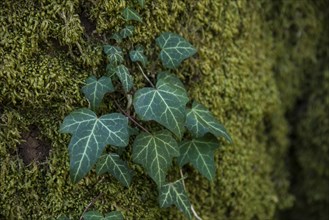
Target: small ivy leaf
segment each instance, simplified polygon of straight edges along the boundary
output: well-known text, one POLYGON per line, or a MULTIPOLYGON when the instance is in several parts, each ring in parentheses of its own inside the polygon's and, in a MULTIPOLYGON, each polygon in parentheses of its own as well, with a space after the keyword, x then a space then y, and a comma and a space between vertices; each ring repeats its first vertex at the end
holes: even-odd
POLYGON ((134 26, 130 25, 127 26, 120 31, 120 35, 122 38, 123 39, 127 38, 128 37, 132 36, 132 35, 134 31, 134 26))
POLYGON ((169 207, 172 205, 174 205, 180 210, 190 219, 192 219, 192 214, 191 205, 189 201, 188 197, 184 189, 183 183, 182 181, 184 180, 178 180, 176 181, 162 186, 159 190, 159 201, 160 207, 164 208, 169 207))
POLYGON ((130 58, 132 62, 137 62, 137 61, 141 62, 144 67, 145 67, 148 62, 147 58, 144 54, 144 48, 142 46, 138 45, 139 46, 136 46, 135 50, 131 50, 129 53, 130 58))
POLYGON ((122 37, 119 33, 116 33, 112 34, 113 35, 109 38, 112 39, 113 39, 118 43, 122 42, 122 37))
POLYGON ((82 87, 82 90, 89 102, 91 106, 91 109, 96 110, 99 106, 105 94, 109 92, 113 92, 115 90, 112 84, 112 82, 110 78, 105 76, 101 77, 98 81, 95 76, 92 76, 86 79, 86 85, 82 87))
POLYGON ((132 152, 133 161, 142 165, 148 174, 156 183, 159 186, 163 185, 165 182, 166 175, 169 168, 171 166, 173 157, 179 156, 178 148, 177 147, 177 143, 168 130, 162 130, 164 131, 159 131, 153 134, 143 132, 137 136, 133 144, 133 154, 132 152))
POLYGON ((125 20, 130 21, 128 20, 133 20, 137 21, 142 22, 142 20, 139 14, 133 9, 129 7, 128 7, 124 9, 122 13, 123 13, 123 16, 125 20))
POLYGON ((118 181, 124 185, 124 186, 129 187, 133 174, 132 169, 131 171, 126 163, 126 162, 120 159, 119 155, 112 153, 106 155, 102 155, 97 162, 96 167, 96 171, 98 175, 104 174, 104 173, 108 172, 114 176, 118 181))
POLYGON ((116 67, 115 72, 117 76, 118 76, 121 83, 126 93, 133 87, 133 79, 129 72, 128 68, 124 65, 120 65, 116 67))
POLYGON ((184 93, 182 88, 178 89, 179 83, 175 84, 172 84, 172 81, 178 81, 180 80, 173 75, 169 76, 165 76, 166 72, 158 75, 158 80, 155 88, 143 88, 139 90, 135 93, 133 103, 135 111, 140 118, 145 121, 154 120, 164 126, 175 134, 178 138, 182 137, 184 131, 185 113, 185 107, 188 100, 186 96, 186 92, 184 93))
POLYGON ((219 143, 216 137, 210 134, 201 138, 195 139, 190 140, 192 141, 185 141, 179 144, 180 152, 180 156, 176 159, 181 167, 188 163, 190 163, 204 176, 209 180, 213 180, 215 174, 214 151, 219 147, 219 143))
POLYGON ((230 143, 232 143, 232 140, 230 136, 226 130, 209 111, 201 104, 195 101, 194 101, 191 109, 187 109, 186 119, 186 123, 185 124, 188 129, 193 135, 197 137, 201 137, 205 134, 209 132, 218 137, 223 137, 230 143))
POLYGON ((56 219, 59 220, 70 220, 70 218, 65 215, 61 215, 56 219))
POLYGON ((114 66, 118 65, 124 61, 123 53, 121 48, 116 46, 109 45, 105 45, 104 47, 104 51, 107 56, 109 63, 113 66, 114 66))
POLYGON ((102 214, 100 212, 96 211, 87 211, 89 212, 85 212, 83 215, 83 219, 86 220, 102 220, 104 219, 102 214))
POLYGON ((104 220, 122 220, 124 219, 122 213, 118 211, 113 211, 111 212, 106 214, 104 220))
POLYGON ((94 112, 88 109, 82 108, 84 109, 79 109, 73 112, 65 118, 60 130, 63 133, 69 133, 73 134, 69 145, 70 165, 70 175, 73 182, 76 183, 86 175, 101 155, 106 145, 108 144, 119 147, 124 147, 128 145, 129 138, 128 129, 128 120, 126 117, 119 113, 106 114, 98 118, 94 112))
POLYGON ((144 8, 145 4, 145 0, 137 0, 137 1, 142 8, 144 8))
POLYGON ((171 69, 173 69, 179 66, 182 61, 194 55, 197 51, 190 43, 180 36, 176 34, 168 32, 165 32, 160 35, 156 40, 157 45, 162 49, 159 56, 161 60, 164 67, 171 69))
POLYGON ((110 65, 112 64, 107 64, 106 69, 106 76, 111 77, 115 74, 115 72, 116 66, 110 65))

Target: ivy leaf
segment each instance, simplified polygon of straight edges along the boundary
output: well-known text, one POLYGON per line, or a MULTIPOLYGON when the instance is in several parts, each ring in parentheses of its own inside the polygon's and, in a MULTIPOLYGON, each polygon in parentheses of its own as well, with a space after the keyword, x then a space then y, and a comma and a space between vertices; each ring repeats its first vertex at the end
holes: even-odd
POLYGON ((196 53, 196 50, 190 43, 180 36, 176 34, 168 32, 165 32, 160 35, 156 40, 157 45, 162 49, 160 53, 160 58, 164 67, 171 69, 173 69, 179 66, 182 61, 192 56, 196 53))
POLYGON ((178 137, 181 138, 183 134, 184 130, 185 115, 185 107, 188 100, 184 87, 180 88, 179 82, 176 84, 172 84, 172 81, 178 81, 180 80, 173 75, 167 77, 165 73, 158 75, 158 80, 155 88, 143 88, 139 90, 135 93, 133 103, 135 111, 140 118, 145 121, 154 120, 164 126, 171 131, 178 137))
POLYGON ((137 61, 141 62, 144 67, 145 67, 148 61, 146 56, 144 54, 144 48, 142 46, 138 45, 139 46, 136 46, 135 50, 131 50, 129 53, 130 58, 132 62, 137 62, 137 61))
POLYGON ((104 76, 97 80, 95 76, 90 76, 86 81, 86 85, 82 87, 82 90, 88 100, 90 104, 92 109, 94 110, 98 108, 105 94, 109 92, 113 92, 114 90, 111 79, 108 77, 104 76))
POLYGON ((113 66, 114 66, 118 65, 124 61, 123 53, 121 48, 116 46, 109 45, 105 45, 104 47, 104 51, 107 56, 109 63, 113 66))
POLYGON ((142 20, 139 14, 133 9, 129 7, 128 7, 124 9, 122 13, 123 13, 123 16, 125 20, 130 21, 128 20, 133 20, 137 21, 142 22, 142 20))
POLYGON ((132 77, 129 73, 129 72, 128 68, 124 65, 120 65, 116 67, 115 72, 121 82, 126 93, 133 87, 133 81, 132 77))
POLYGON ((97 162, 96 167, 96 171, 98 175, 104 174, 104 173, 108 172, 112 174, 118 181, 124 185, 124 186, 129 187, 133 175, 132 174, 133 172, 129 168, 125 161, 121 160, 119 156, 119 155, 112 153, 106 155, 102 155, 97 162))
POLYGON ((121 212, 117 211, 113 211, 105 215, 105 218, 100 212, 96 211, 89 211, 83 214, 83 219, 86 220, 123 220, 123 216, 122 216, 121 212))
POLYGON ((110 65, 112 64, 107 64, 106 69, 106 76, 111 77, 115 74, 116 66, 110 65))
POLYGON ((169 207, 172 205, 174 205, 180 210, 190 219, 192 219, 192 216, 191 205, 189 201, 188 197, 184 189, 183 183, 182 180, 178 180, 174 182, 166 184, 162 186, 161 187, 159 191, 159 201, 160 207, 167 208, 165 207, 169 207))
POLYGON ((96 211, 87 211, 89 212, 85 212, 83 215, 83 219, 86 220, 102 220, 104 219, 102 214, 100 212, 96 211))
POLYGON ((112 34, 113 35, 109 38, 112 39, 113 39, 118 43, 122 42, 122 37, 119 33, 116 33, 112 34))
POLYGON ((69 145, 70 165, 70 175, 73 182, 76 183, 86 175, 101 155, 106 145, 108 144, 119 147, 124 147, 128 145, 129 134, 128 133, 128 120, 126 117, 119 113, 106 114, 98 118, 94 112, 88 109, 82 108, 84 109, 79 109, 73 112, 65 118, 60 130, 63 133, 69 133, 73 134, 69 145))
POLYGON ((123 39, 127 38, 128 37, 132 36, 132 35, 134 31, 134 26, 130 25, 127 26, 120 31, 120 35, 122 38, 123 39))
POLYGON ((103 220, 122 220, 124 219, 122 213, 118 211, 113 211, 105 215, 105 219, 103 220))
POLYGON ((145 0, 137 0, 139 4, 143 9, 145 5, 145 0))
POLYGON ((163 185, 165 182, 166 175, 169 168, 171 166, 173 157, 177 157, 179 154, 177 146, 177 143, 168 130, 162 130, 164 131, 159 131, 153 134, 143 132, 137 136, 133 144, 133 154, 132 152, 133 161, 142 165, 148 174, 156 183, 159 186, 163 185))
POLYGON ((185 124, 188 129, 193 135, 197 137, 201 137, 205 134, 209 132, 218 137, 223 137, 232 144, 232 140, 230 136, 226 130, 209 111, 201 104, 195 101, 194 101, 191 109, 187 109, 186 119, 186 123, 185 124))
POLYGON ((204 176, 210 181, 214 178, 215 174, 214 151, 219 147, 219 143, 216 137, 210 134, 201 138, 195 139, 190 140, 192 141, 186 141, 182 142, 179 146, 180 150, 180 156, 176 159, 181 167, 188 163, 190 163, 204 176))

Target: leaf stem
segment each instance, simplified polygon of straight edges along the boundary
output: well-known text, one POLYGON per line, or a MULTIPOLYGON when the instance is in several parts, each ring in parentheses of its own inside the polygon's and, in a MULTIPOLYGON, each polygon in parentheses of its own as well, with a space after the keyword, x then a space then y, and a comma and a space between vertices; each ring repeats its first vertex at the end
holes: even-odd
POLYGON ((154 85, 147 76, 144 72, 142 68, 138 62, 137 64, 142 73, 144 77, 150 84, 154 89, 155 86, 154 85))
MULTIPOLYGON (((195 210, 192 204, 191 205, 191 210, 193 214, 197 220, 202 220, 202 218, 198 216, 198 215, 195 210)), ((185 179, 182 169, 180 167, 180 173, 183 184, 184 189, 186 192, 186 188, 184 179, 185 179)))
POLYGON ((83 212, 80 218, 80 220, 84 219, 83 218, 83 214, 84 216, 85 212, 89 211, 88 210, 96 201, 98 199, 103 195, 102 191, 98 196, 93 199, 86 207, 83 212))
POLYGON ((115 105, 119 108, 120 111, 134 123, 144 131, 148 133, 150 133, 148 130, 141 125, 130 115, 125 112, 117 102, 118 101, 114 100, 115 105))

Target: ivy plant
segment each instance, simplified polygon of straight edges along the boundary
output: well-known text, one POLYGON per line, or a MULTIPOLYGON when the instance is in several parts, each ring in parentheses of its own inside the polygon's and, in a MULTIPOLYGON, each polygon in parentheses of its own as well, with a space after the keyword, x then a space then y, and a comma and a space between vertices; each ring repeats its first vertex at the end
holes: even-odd
MULTIPOLYGON (((194 55, 198 51, 186 39, 174 33, 164 32, 155 39, 156 44, 159 48, 160 52, 158 56, 163 67, 156 75, 155 84, 144 72, 143 68, 148 68, 149 61, 141 45, 137 45, 129 51, 114 44, 107 44, 102 47, 108 63, 106 69, 107 74, 98 79, 94 76, 90 76, 86 81, 82 91, 89 102, 89 108, 78 109, 66 116, 60 128, 62 133, 70 133, 72 137, 69 144, 70 170, 70 178, 75 184, 79 181, 95 166, 97 175, 109 173, 123 185, 128 188, 133 180, 134 172, 120 155, 127 147, 129 142, 132 143, 132 152, 128 152, 132 157, 132 162, 139 164, 144 168, 145 172, 156 183, 159 193, 159 207, 177 206, 190 220, 195 213, 188 197, 184 182, 184 176, 172 182, 168 181, 167 174, 175 159, 180 169, 188 164, 192 165, 199 173, 210 181, 214 180, 216 167, 214 160, 214 152, 219 146, 219 138, 224 138, 231 144, 232 139, 224 127, 206 107, 199 102, 190 100, 183 83, 176 75, 169 71, 178 68, 184 60, 194 55), (106 95, 112 93, 121 91, 127 99, 127 110, 123 110, 115 96, 111 95, 113 104, 119 112, 115 112, 100 115, 98 110, 106 95), (134 77, 130 74, 128 62, 125 57, 129 57, 133 65, 137 65, 145 79, 148 86, 141 88, 134 85, 134 77), (160 124, 152 129, 146 129, 145 125, 151 121, 160 124)), ((115 39, 117 44, 133 35, 135 27, 131 25, 127 25, 120 31, 112 35, 111 39, 115 39)), ((121 12, 125 21, 142 22, 142 18, 135 9, 128 7, 121 12)), ((108 215, 104 216, 97 212, 85 213, 84 219, 116 219, 108 215)), ((144 7, 145 1, 138 1, 141 7, 144 7)))

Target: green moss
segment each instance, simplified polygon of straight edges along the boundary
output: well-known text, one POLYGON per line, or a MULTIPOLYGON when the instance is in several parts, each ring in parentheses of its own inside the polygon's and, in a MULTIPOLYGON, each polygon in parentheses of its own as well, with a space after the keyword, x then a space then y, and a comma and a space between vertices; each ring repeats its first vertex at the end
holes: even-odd
MULTIPOLYGON (((288 155, 289 141, 288 136, 290 127, 285 116, 286 110, 293 110, 296 102, 307 92, 311 94, 315 87, 305 90, 305 80, 319 58, 316 54, 320 44, 326 42, 320 34, 327 30, 317 18, 321 6, 314 6, 310 1, 233 1, 227 0, 175 1, 146 1, 146 7, 142 8, 133 3, 145 22, 136 24, 136 34, 129 41, 125 41, 120 45, 127 51, 133 44, 140 43, 150 50, 149 56, 154 57, 153 40, 161 31, 173 31, 182 35, 198 48, 198 55, 183 64, 180 70, 176 72, 187 85, 190 95, 210 108, 229 131, 235 143, 231 145, 223 143, 216 155, 217 168, 217 178, 212 184, 188 167, 184 171, 188 176, 186 184, 193 205, 202 219, 274 219, 278 211, 292 206, 293 198, 289 193, 289 174, 285 161, 288 155)), ((130 164, 137 174, 130 189, 124 188, 113 178, 107 176, 97 177, 93 171, 80 184, 73 185, 69 180, 67 147, 70 137, 58 133, 59 123, 72 109, 87 105, 80 92, 81 85, 88 74, 103 75, 105 71, 105 61, 102 55, 102 44, 108 42, 112 33, 119 30, 125 23, 120 15, 127 2, 117 0, 93 1, 28 1, 8 1, 0 2, 0 55, 2 62, 0 66, 0 127, 0 218, 11 219, 49 219, 65 214, 77 219, 86 207, 97 195, 103 193, 92 208, 104 212, 119 210, 129 219, 182 219, 183 215, 174 208, 160 210, 157 204, 156 186, 144 175, 139 166, 130 164), (40 129, 40 138, 51 142, 51 153, 46 161, 25 166, 19 158, 17 147, 22 141, 22 133, 28 131, 32 124, 40 129)), ((315 204, 312 212, 321 211, 318 207, 329 202, 323 196, 328 189, 322 180, 328 177, 326 158, 321 158, 328 150, 326 140, 322 135, 327 133, 328 125, 324 115, 328 105, 322 105, 328 95, 328 71, 325 78, 314 78, 323 81, 323 87, 309 97, 310 106, 302 115, 306 117, 296 127, 299 140, 308 140, 302 142, 304 147, 296 154, 301 168, 300 179, 304 179, 310 172, 319 178, 315 181, 307 181, 300 184, 299 193, 308 198, 307 205, 315 204), (313 129, 320 121, 324 125, 314 133, 313 129), (312 140, 313 133, 320 137, 312 140), (320 182, 322 187, 313 187, 320 182), (306 129, 309 136, 303 134, 306 129)), ((302 210, 306 203, 297 201, 298 210, 302 210)), ((323 57, 328 57, 328 53, 322 52, 323 57)), ((321 66, 317 71, 322 76, 321 66)), ((137 84, 142 84, 140 75, 137 84)))

